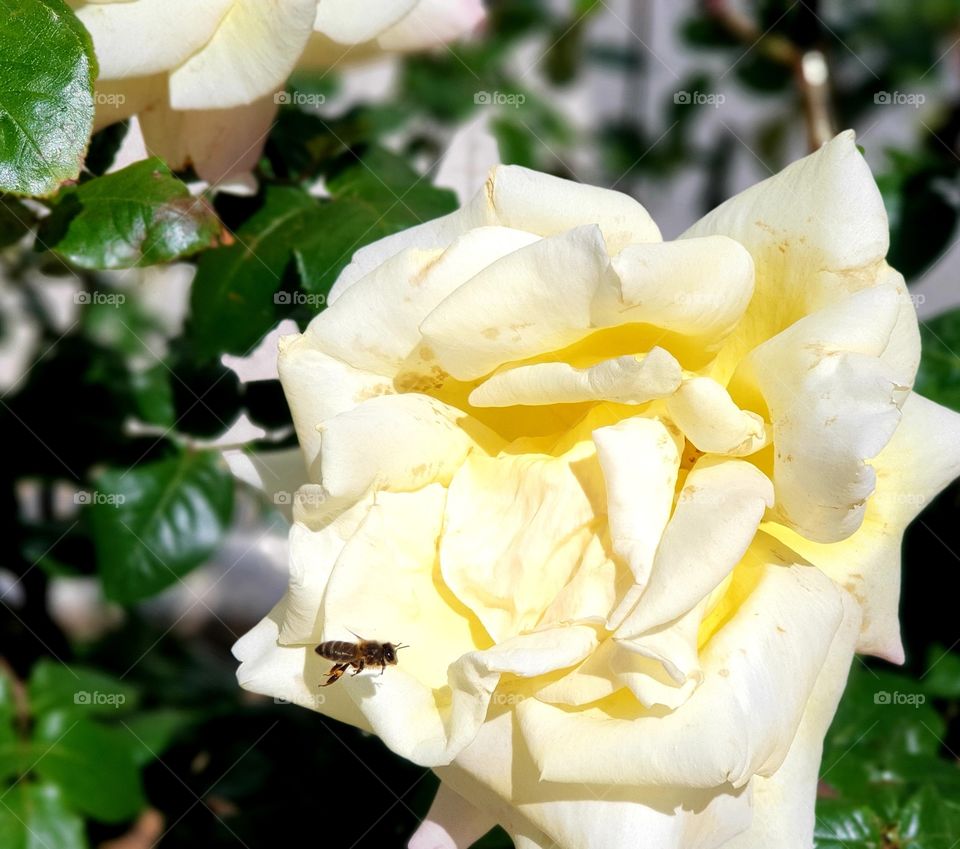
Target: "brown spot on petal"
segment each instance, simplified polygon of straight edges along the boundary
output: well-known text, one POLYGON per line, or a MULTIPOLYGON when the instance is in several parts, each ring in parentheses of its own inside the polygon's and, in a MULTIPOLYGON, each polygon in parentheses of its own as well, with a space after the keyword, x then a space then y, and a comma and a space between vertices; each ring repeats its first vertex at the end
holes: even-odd
POLYGON ((723 668, 718 671, 719 675, 723 677, 729 677, 730 673, 730 669, 723 668))
POLYGON ((499 337, 500 333, 499 329, 495 327, 490 327, 481 331, 481 335, 488 339, 493 340, 499 337))
POLYGON ((426 373, 408 372, 398 374, 394 379, 394 385, 397 391, 403 393, 420 393, 427 394, 441 390, 449 376, 445 371, 438 366, 433 366, 426 373))
POLYGON ((393 389, 389 384, 378 384, 373 386, 367 387, 355 394, 354 399, 355 403, 359 404, 372 398, 395 393, 393 389))

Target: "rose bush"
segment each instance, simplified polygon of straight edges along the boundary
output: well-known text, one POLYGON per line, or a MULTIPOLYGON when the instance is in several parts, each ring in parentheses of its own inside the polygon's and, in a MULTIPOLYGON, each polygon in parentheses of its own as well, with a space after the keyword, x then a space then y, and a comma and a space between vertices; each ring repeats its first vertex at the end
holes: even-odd
POLYGON ((513 167, 497 167, 476 199, 455 213, 365 247, 339 277, 325 312, 281 345, 280 372, 310 477, 294 504, 288 595, 235 648, 243 687, 291 700, 378 735, 396 754, 435 769, 443 783, 430 814, 411 846, 465 845, 499 822, 520 847, 779 847, 811 847, 820 752, 855 650, 902 661, 898 624, 899 548, 903 531, 922 505, 960 471, 960 417, 910 392, 920 355, 916 313, 901 276, 886 264, 887 222, 881 197, 849 132, 719 207, 675 241, 666 243, 644 209, 630 197, 513 167), (322 639, 352 639, 350 634, 407 643, 397 665, 319 688, 330 665, 312 651, 322 639))
POLYGON ((362 13, 351 0, 179 0, 74 0, 71 4, 92 36, 99 65, 95 130, 137 114, 148 150, 176 169, 192 163, 199 176, 212 183, 251 169, 257 162, 277 109, 277 97, 298 61, 324 67, 377 53, 424 49, 456 39, 474 29, 485 15, 481 0, 394 0, 364 4, 362 13))

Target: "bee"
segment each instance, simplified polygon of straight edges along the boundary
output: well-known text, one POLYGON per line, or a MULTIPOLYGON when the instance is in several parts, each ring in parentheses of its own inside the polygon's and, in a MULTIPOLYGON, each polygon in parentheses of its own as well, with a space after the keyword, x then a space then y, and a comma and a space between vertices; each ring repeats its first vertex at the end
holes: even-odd
POLYGON ((335 640, 326 641, 315 647, 315 653, 326 659, 335 662, 328 675, 327 680, 319 686, 328 686, 336 682, 348 668, 354 667, 353 676, 357 675, 367 666, 381 666, 381 676, 387 665, 397 665, 397 651, 408 646, 400 644, 386 643, 364 639, 355 634, 358 642, 335 640))

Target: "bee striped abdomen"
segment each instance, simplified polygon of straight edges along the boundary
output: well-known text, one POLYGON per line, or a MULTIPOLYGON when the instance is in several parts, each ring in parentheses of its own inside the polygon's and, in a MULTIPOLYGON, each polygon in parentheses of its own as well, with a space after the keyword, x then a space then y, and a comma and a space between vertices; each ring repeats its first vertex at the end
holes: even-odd
POLYGON ((329 660, 342 662, 351 661, 358 657, 358 647, 356 643, 347 641, 334 640, 324 642, 318 645, 315 650, 317 654, 329 660))

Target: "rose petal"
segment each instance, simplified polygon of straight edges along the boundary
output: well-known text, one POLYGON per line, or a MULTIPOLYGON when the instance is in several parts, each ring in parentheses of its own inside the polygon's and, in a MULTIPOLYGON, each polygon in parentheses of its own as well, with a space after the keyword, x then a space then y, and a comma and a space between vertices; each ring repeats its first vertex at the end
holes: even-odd
POLYGON ((272 98, 265 98, 244 106, 232 109, 186 110, 171 109, 164 100, 157 101, 139 112, 141 127, 148 152, 162 158, 173 168, 178 169, 192 163, 199 177, 213 185, 253 169, 259 159, 268 134, 272 127, 277 108, 272 98))
POLYGON ((644 208, 627 195, 577 183, 516 166, 498 166, 491 171, 484 185, 471 202, 458 211, 393 235, 363 248, 355 254, 351 263, 341 274, 331 291, 328 300, 332 304, 354 283, 389 258, 408 248, 431 249, 444 248, 469 229, 491 225, 499 225, 541 236, 559 235, 586 222, 597 224, 606 247, 613 253, 629 243, 660 241, 659 232, 644 208))
POLYGON ((749 250, 755 262, 756 290, 745 319, 727 341, 713 376, 724 384, 738 363, 755 345, 773 336, 798 319, 860 289, 874 285, 882 274, 889 241, 888 223, 882 199, 867 164, 856 147, 853 131, 842 133, 810 155, 786 167, 781 172, 726 201, 688 230, 681 238, 727 235, 749 250))
POLYGON ((734 328, 749 304, 754 290, 754 272, 752 256, 739 244, 723 235, 648 244, 629 244, 613 260, 613 267, 620 280, 620 289, 615 298, 597 305, 601 324, 618 325, 633 322, 645 323, 704 340, 708 348, 715 348, 734 328))
POLYGON ((407 493, 378 493, 373 503, 348 534, 343 527, 308 536, 301 551, 292 551, 291 563, 301 572, 316 574, 326 568, 332 570, 322 587, 317 579, 313 610, 322 624, 322 639, 354 639, 350 631, 369 639, 410 644, 400 653, 399 668, 429 689, 446 686, 450 662, 479 647, 477 640, 487 641, 475 618, 447 592, 438 583, 437 543, 443 521, 446 490, 437 483, 415 492, 407 493), (326 551, 340 545, 333 565, 326 551))
MULTIPOLYGON (((521 231, 500 227, 483 227, 472 230, 457 239, 444 251, 412 249, 405 250, 385 262, 354 285, 332 305, 313 320, 306 332, 316 347, 358 368, 392 376, 396 374, 421 341, 420 325, 436 306, 490 263, 536 241, 537 237, 521 231)), ((433 363, 426 363, 421 369, 428 374, 433 363)))
POLYGON ((663 349, 654 347, 648 354, 629 355, 607 360, 585 369, 579 369, 562 362, 522 366, 495 374, 470 393, 469 402, 478 407, 505 407, 517 405, 548 405, 596 400, 603 400, 624 404, 637 405, 672 394, 681 384, 681 368, 675 359, 663 349))
POLYGON ((913 377, 894 373, 881 358, 899 315, 899 295, 891 286, 878 286, 860 292, 804 318, 757 348, 749 357, 743 369, 755 379, 764 397, 774 429, 776 453, 774 475, 777 500, 775 512, 781 521, 808 538, 822 543, 845 539, 861 525, 867 499, 875 485, 875 471, 864 462, 877 455, 892 436, 900 420, 900 408, 913 377))
POLYGON ((554 236, 585 224, 594 224, 599 228, 605 244, 612 256, 628 244, 661 241, 659 229, 644 208, 629 195, 572 181, 513 165, 502 165, 493 170, 484 189, 475 201, 490 209, 498 223, 544 236, 554 236))
POLYGON ((646 632, 664 625, 687 613, 719 585, 741 559, 753 539, 766 508, 773 504, 773 487, 768 478, 754 466, 744 461, 702 457, 688 475, 672 517, 667 525, 658 548, 648 583, 635 608, 619 627, 616 636, 619 640, 634 641, 646 632))
MULTIPOLYGON (((170 74, 170 106, 175 109, 221 109, 252 104, 257 100, 281 91, 312 31, 317 0, 277 0, 267 5, 260 0, 234 0, 229 11, 211 37, 194 53, 170 74)), ((181 30, 188 29, 179 24, 181 30)))
POLYGON ((440 365, 458 380, 470 380, 483 376, 501 364, 534 356, 567 346, 585 336, 593 327, 591 313, 593 301, 598 290, 615 287, 616 282, 600 231, 596 226, 583 226, 558 235, 541 239, 490 264, 442 301, 423 321, 421 328, 425 341, 434 352, 440 365), (562 288, 556 285, 560 279, 568 281, 562 288))
POLYGON ((367 517, 372 505, 372 499, 366 499, 328 521, 320 530, 312 530, 303 524, 295 523, 289 533, 289 557, 290 581, 278 641, 285 645, 307 644, 315 646, 324 640, 321 604, 334 566, 347 544, 367 517))
POLYGON ((356 44, 370 40, 397 23, 407 15, 416 7, 418 0, 367 0, 363 7, 362 14, 358 14, 355 0, 318 0, 312 0, 316 10, 313 28, 339 43, 356 44))
POLYGON ((476 734, 485 717, 490 700, 503 672, 523 677, 542 675, 578 663, 596 648, 595 629, 585 626, 560 627, 518 636, 481 651, 491 643, 473 614, 441 587, 436 542, 444 522, 445 488, 435 484, 412 493, 378 493, 375 503, 342 550, 325 587, 321 612, 324 639, 354 639, 351 631, 370 639, 408 643, 395 666, 384 672, 344 678, 336 684, 352 696, 377 733, 393 751, 417 763, 432 766, 449 762, 476 734))
POLYGON ((784 761, 770 777, 757 776, 753 782, 753 816, 750 828, 724 845, 724 849, 809 849, 813 844, 816 798, 821 768, 829 772, 833 764, 821 765, 823 740, 834 716, 845 686, 859 626, 860 614, 858 606, 850 596, 843 594, 844 620, 835 637, 804 711, 803 718, 784 761))
POLYGON ((355 368, 317 349, 308 336, 283 336, 279 341, 278 371, 307 467, 312 468, 320 451, 321 437, 318 426, 327 420, 352 409, 367 399, 395 392, 392 381, 388 378, 355 368))
POLYGON ((473 453, 451 481, 440 553, 443 578, 450 590, 479 618, 496 642, 534 627, 556 596, 574 575, 595 532, 595 505, 602 502, 602 480, 592 444, 585 440, 561 457, 551 458, 534 455, 508 455, 492 458, 473 453))
POLYGON ((902 420, 890 442, 871 463, 877 478, 877 489, 867 502, 863 524, 857 532, 839 543, 823 544, 812 542, 780 525, 770 524, 768 530, 847 589, 863 607, 863 625, 856 651, 877 655, 898 664, 903 662, 898 610, 899 606, 902 538, 904 530, 920 511, 949 483, 960 474, 960 415, 911 392, 902 409, 902 420))
POLYGON ((320 691, 318 685, 326 664, 309 646, 285 647, 278 646, 279 626, 287 612, 285 598, 262 620, 235 643, 232 649, 233 654, 240 662, 237 672, 238 683, 244 689, 305 707, 367 731, 371 730, 369 724, 346 692, 331 688, 320 691))
POLYGON ((684 381, 677 391, 666 401, 668 414, 674 422, 699 451, 706 453, 742 456, 753 454, 765 446, 771 437, 762 417, 751 411, 739 408, 724 387, 709 377, 694 377, 684 381))
POLYGON ((802 717, 803 710, 844 613, 840 593, 830 579, 813 567, 766 562, 769 548, 760 537, 738 569, 752 591, 701 651, 704 681, 680 709, 664 716, 609 714, 599 706, 570 713, 528 698, 516 708, 523 735, 543 779, 548 781, 609 784, 672 785, 707 788, 729 783, 742 787, 754 774, 771 775, 783 760, 802 717))
POLYGON ((585 786, 572 794, 570 786, 541 780, 511 714, 506 712, 484 725, 474 742, 461 753, 454 764, 436 770, 442 781, 493 817, 507 830, 518 849, 575 849, 598 846, 608 849, 636 849, 639 834, 648 845, 663 849, 714 849, 750 824, 750 791, 725 787, 703 791, 679 790, 670 788, 585 786))
POLYGON ((137 0, 137 2, 87 3, 76 8, 76 14, 92 36, 99 67, 99 80, 144 76, 169 70, 179 65, 207 43, 233 5, 234 0, 212 0, 202 3, 191 0, 137 0), (190 26, 184 26, 184 20, 189 20, 190 26))
POLYGON ((605 482, 608 519, 613 550, 628 567, 633 578, 632 586, 628 589, 621 588, 622 601, 607 623, 608 628, 615 629, 632 608, 647 582, 660 540, 671 513, 683 442, 659 420, 633 416, 612 426, 597 429, 593 433, 598 459, 602 468, 605 482))
POLYGON ((304 463, 302 452, 297 448, 251 452, 238 447, 221 452, 223 457, 234 477, 252 487, 264 493, 289 519, 292 514, 293 496, 302 483, 307 480, 307 469, 304 463))
POLYGON ((454 791, 447 785, 441 782, 427 816, 408 843, 408 849, 466 849, 496 825, 496 821, 480 810, 454 791))
POLYGON ((347 411, 325 421, 322 426, 320 451, 311 476, 317 476, 324 489, 332 499, 349 502, 371 489, 412 490, 436 481, 448 484, 476 443, 471 434, 478 435, 482 426, 476 423, 471 427, 470 418, 463 413, 427 395, 401 394, 372 398, 347 411))
POLYGON ((484 111, 456 131, 446 148, 435 173, 434 184, 439 187, 454 190, 461 205, 469 202, 484 184, 488 174, 500 161, 498 143, 491 129, 491 114, 484 111))
POLYGON ((486 12, 482 0, 419 0, 413 10, 402 19, 378 36, 377 40, 384 49, 390 51, 416 51, 444 45, 472 32, 485 20, 486 12))

